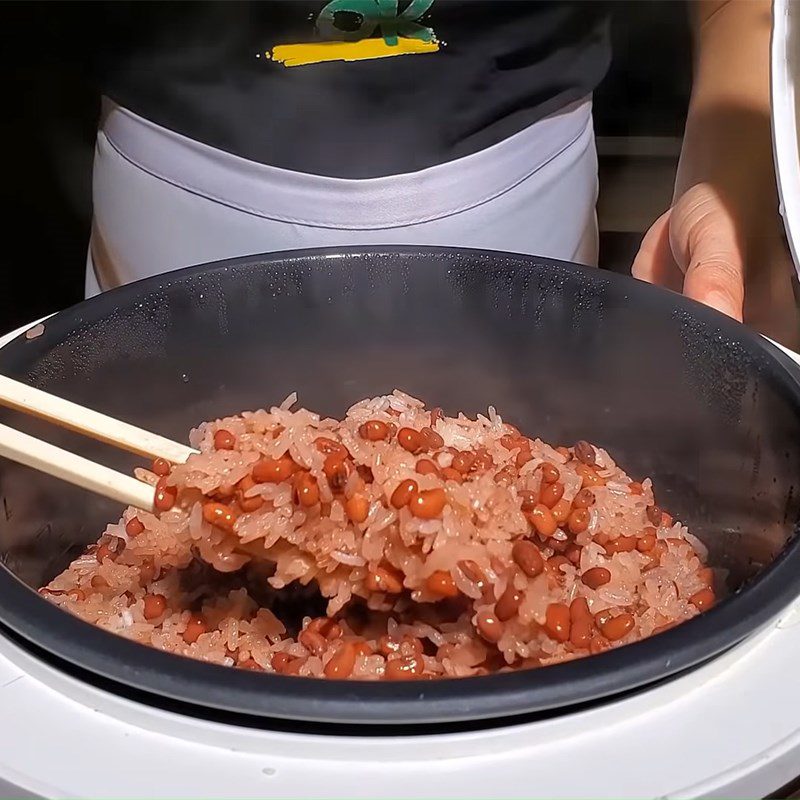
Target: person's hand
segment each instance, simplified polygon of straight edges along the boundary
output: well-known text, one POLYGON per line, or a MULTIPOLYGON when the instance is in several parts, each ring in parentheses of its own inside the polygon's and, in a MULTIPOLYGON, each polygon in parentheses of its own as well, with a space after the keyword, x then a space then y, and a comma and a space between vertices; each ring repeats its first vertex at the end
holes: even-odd
POLYGON ((744 255, 737 239, 735 223, 715 189, 707 184, 699 184, 688 190, 674 205, 655 221, 644 237, 632 268, 633 277, 670 288, 741 321, 744 313, 745 277, 744 255))
POLYGON ((770 45, 772 9, 770 0, 698 0, 689 4, 693 35, 693 83, 671 208, 655 222, 646 235, 632 269, 635 276, 675 290, 715 308, 796 350, 800 345, 800 317, 794 295, 796 273, 786 242, 780 213, 772 144, 770 86, 770 45))
POLYGON ((800 350, 800 319, 793 284, 794 266, 783 234, 782 223, 776 210, 773 214, 754 214, 747 204, 724 199, 715 187, 707 183, 700 183, 688 189, 667 212, 658 218, 645 235, 632 268, 634 277, 672 289, 745 323, 788 347, 800 350), (752 223, 754 216, 760 217, 755 228, 752 223))

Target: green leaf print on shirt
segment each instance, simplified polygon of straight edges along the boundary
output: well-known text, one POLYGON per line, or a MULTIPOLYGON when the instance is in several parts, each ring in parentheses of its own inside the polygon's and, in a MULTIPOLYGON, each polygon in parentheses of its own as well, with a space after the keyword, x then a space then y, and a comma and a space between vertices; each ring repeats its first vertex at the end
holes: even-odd
POLYGON ((337 41, 356 41, 369 38, 379 29, 386 44, 390 46, 397 46, 400 37, 417 39, 427 42, 433 41, 434 35, 433 30, 417 22, 432 6, 435 0, 411 0, 401 13, 398 8, 398 0, 331 0, 320 12, 317 19, 317 29, 321 36, 327 39, 337 41), (355 25, 345 27, 341 20, 354 21, 355 25))

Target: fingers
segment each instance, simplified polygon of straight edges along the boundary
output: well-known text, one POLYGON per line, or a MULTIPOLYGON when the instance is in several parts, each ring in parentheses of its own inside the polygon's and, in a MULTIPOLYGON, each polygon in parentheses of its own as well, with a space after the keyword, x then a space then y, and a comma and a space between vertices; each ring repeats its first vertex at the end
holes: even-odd
POLYGON ((683 282, 683 276, 677 265, 673 256, 670 244, 670 221, 672 210, 670 209, 660 216, 652 225, 643 238, 638 252, 632 266, 632 274, 635 278, 669 288, 680 292, 683 282))

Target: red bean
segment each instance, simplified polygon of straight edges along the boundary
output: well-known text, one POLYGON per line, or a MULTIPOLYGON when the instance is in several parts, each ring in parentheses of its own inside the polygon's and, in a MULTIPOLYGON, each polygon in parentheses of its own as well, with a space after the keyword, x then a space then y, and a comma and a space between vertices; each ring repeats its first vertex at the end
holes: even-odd
POLYGON ((143 599, 143 614, 146 620, 151 621, 161 616, 165 613, 167 606, 166 598, 162 595, 158 594, 146 594, 143 599))
POLYGON ((286 669, 292 661, 292 656, 284 652, 276 652, 271 659, 271 664, 276 673, 284 673, 286 669))
POLYGON ((336 440, 326 437, 318 437, 314 443, 317 450, 325 455, 336 455, 342 460, 348 458, 350 454, 346 447, 336 440))
POLYGON ((236 439, 234 435, 228 431, 223 429, 220 429, 215 432, 213 439, 215 449, 220 450, 233 450, 236 443, 236 439))
POLYGON ((529 521, 540 535, 544 537, 550 537, 555 533, 558 527, 551 511, 546 505, 539 503, 534 508, 527 516, 529 521))
POLYGON ((387 566, 388 567, 379 567, 369 572, 365 580, 365 585, 368 590, 372 592, 378 592, 392 594, 399 594, 403 590, 402 575, 399 571, 387 566))
POLYGON ((587 649, 590 645, 593 629, 591 621, 584 619, 580 619, 571 623, 569 640, 572 645, 579 649, 587 649))
POLYGON ((188 644, 192 644, 196 642, 200 636, 207 632, 208 628, 206 623, 202 616, 194 615, 189 620, 183 635, 184 641, 188 644))
POLYGON ((702 612, 707 610, 713 606, 716 598, 714 592, 711 588, 704 588, 693 595, 689 598, 689 602, 702 612))
POLYGON ((476 472, 483 472, 491 469, 494 465, 494 460, 489 452, 484 448, 480 448, 476 453, 475 460, 472 466, 472 470, 476 472))
POLYGON ((643 485, 638 482, 632 481, 629 485, 629 490, 632 495, 641 496, 644 491, 643 485))
POLYGON ((627 552, 631 552, 637 548, 637 539, 633 536, 620 536, 615 539, 610 540, 603 546, 607 554, 612 555, 616 553, 627 552))
POLYGON ((298 641, 312 654, 318 656, 325 652, 328 646, 327 641, 323 635, 317 631, 311 630, 307 628, 298 635, 298 641))
POLYGON ((570 619, 573 624, 577 621, 581 619, 587 620, 591 623, 593 623, 593 618, 589 608, 588 603, 585 597, 579 596, 572 601, 569 608, 570 610, 570 619))
POLYGON ((382 635, 378 641, 378 651, 383 655, 387 657, 392 654, 398 653, 400 648, 400 642, 393 638, 387 635, 382 635))
POLYGON ((616 641, 622 638, 632 631, 635 626, 635 620, 633 616, 626 612, 624 612, 608 620, 601 627, 601 631, 605 638, 611 641, 616 641))
POLYGON ((564 485, 559 482, 553 482, 555 483, 546 484, 542 487, 539 499, 542 504, 552 509, 555 504, 561 499, 564 493, 564 485))
POLYGON ((533 460, 530 443, 528 440, 524 440, 524 445, 515 458, 515 465, 519 470, 526 464, 533 460))
POLYGON ((596 453, 594 447, 589 443, 583 440, 576 442, 574 449, 574 454, 576 459, 582 463, 589 466, 594 466, 596 463, 596 453))
POLYGON ((536 504, 536 493, 532 492, 527 489, 521 489, 516 493, 519 495, 520 503, 520 508, 524 511, 533 511, 534 507, 536 504))
POLYGON ((570 635, 569 640, 573 647, 580 649, 585 649, 589 648, 594 628, 594 621, 585 598, 583 597, 576 597, 570 605, 570 635))
POLYGON ((364 522, 368 517, 370 509, 370 503, 367 498, 360 494, 355 494, 345 502, 345 510, 348 517, 351 521, 359 524, 364 522))
POLYGON ((171 470, 171 465, 165 458, 155 458, 152 463, 152 472, 159 477, 164 477, 169 475, 171 470))
POLYGON ((356 470, 358 474, 364 482, 366 484, 372 483, 374 480, 374 476, 372 472, 371 468, 364 465, 357 465, 356 470))
POLYGON ((146 585, 150 583, 158 577, 160 577, 160 570, 157 570, 152 560, 153 559, 145 559, 140 567, 140 581, 142 585, 146 585))
POLYGON ((417 462, 415 470, 418 474, 424 475, 431 474, 438 476, 440 475, 440 471, 437 465, 429 459, 422 458, 417 462))
POLYGON ((591 507, 595 502, 594 494, 591 489, 585 488, 578 492, 573 500, 573 506, 577 509, 585 509, 591 507))
POLYGON ((603 625, 607 622, 613 617, 613 613, 611 609, 605 609, 601 611, 594 614, 594 623, 598 628, 602 629, 603 625))
POLYGON ((414 491, 409 501, 409 508, 413 516, 422 519, 429 520, 437 518, 440 516, 447 502, 444 489, 438 488, 414 491))
POLYGON ((133 517, 125 524, 125 529, 126 533, 129 537, 134 538, 140 534, 145 530, 145 527, 138 517, 133 517))
POLYGON ((538 548, 531 542, 523 540, 519 540, 513 545, 512 552, 512 557, 515 562, 528 577, 535 577, 542 573, 544 569, 544 560, 538 548))
POLYGON ((355 666, 356 658, 356 651, 354 645, 349 642, 343 642, 326 664, 323 671, 326 677, 333 679, 345 679, 351 675, 355 666))
POLYGON ((431 451, 436 451, 444 447, 444 439, 430 427, 423 427, 420 432, 422 438, 422 442, 425 448, 431 451))
POLYGON ((241 510, 247 513, 253 512, 259 509, 264 503, 264 499, 261 495, 245 496, 246 492, 254 487, 256 484, 252 477, 249 475, 241 479, 237 485, 236 499, 241 510))
POLYGON ((493 612, 487 609, 484 609, 477 613, 476 622, 477 628, 481 636, 486 640, 492 643, 497 643, 502 637, 504 630, 504 625, 493 612))
POLYGON ((359 426, 359 435, 366 440, 375 442, 387 439, 389 435, 389 427, 385 422, 378 420, 370 420, 359 426))
POLYGON ((661 526, 662 520, 662 511, 657 505, 647 506, 646 515, 651 524, 657 528, 661 526))
POLYGON ((495 605, 495 615, 500 622, 504 622, 514 617, 517 613, 523 598, 523 593, 515 588, 512 580, 509 580, 507 587, 495 605))
POLYGON ((638 540, 636 546, 638 551, 645 553, 651 551, 655 545, 657 540, 656 533, 654 528, 645 528, 644 533, 638 540))
POLYGON ((203 517, 206 522, 219 529, 226 531, 233 531, 238 516, 234 510, 225 504, 214 502, 208 502, 203 505, 203 517))
POLYGON ((165 476, 159 479, 156 485, 154 497, 154 508, 159 511, 165 512, 170 510, 174 505, 177 499, 177 487, 167 485, 165 476))
POLYGON ((100 575, 96 575, 91 578, 90 585, 94 588, 99 589, 108 588, 110 585, 108 581, 104 577, 100 575))
POLYGON ((567 524, 569 530, 574 536, 587 530, 590 522, 590 513, 587 509, 579 508, 573 510, 568 517, 567 524))
POLYGON ((424 670, 424 662, 421 656, 395 658, 388 661, 385 668, 384 677, 390 680, 413 680, 421 676, 424 670))
POLYGON ((441 470, 441 476, 443 480, 448 481, 453 481, 459 484, 463 483, 463 475, 457 470, 451 467, 446 467, 441 470))
POLYGON ((603 567, 595 567, 587 570, 581 575, 582 582, 591 589, 595 590, 611 581, 611 572, 607 569, 603 567))
POLYGON ((280 483, 289 479, 294 472, 297 466, 290 456, 286 454, 277 459, 262 457, 254 466, 251 473, 253 481, 257 483, 280 483))
POLYGON ((400 482, 392 494, 390 500, 391 505, 395 508, 399 509, 407 505, 418 488, 418 484, 412 479, 407 479, 400 482))
POLYGON ((126 547, 126 543, 123 539, 116 537, 104 537, 97 548, 95 556, 99 564, 106 559, 114 560, 123 552, 126 547))
POLYGON ((563 579, 564 575, 563 571, 561 570, 561 566, 567 565, 571 565, 571 561, 563 555, 555 555, 547 559, 547 568, 552 575, 558 579, 563 579))
POLYGON ((67 596, 76 601, 81 602, 85 601, 87 596, 85 590, 78 588, 73 588, 66 592, 67 596))
POLYGON ((347 483, 351 472, 350 463, 342 458, 339 454, 334 453, 327 456, 323 465, 323 471, 332 491, 338 493, 343 491, 347 483))
POLYGON ((582 548, 576 545, 572 545, 567 548, 565 552, 565 556, 573 565, 578 566, 580 562, 581 558, 582 548))
POLYGON ((474 454, 468 451, 463 451, 456 454, 453 458, 451 467, 462 474, 469 472, 473 465, 476 458, 474 454))
POLYGON ((557 524, 557 525, 562 526, 567 522, 572 510, 571 505, 566 499, 562 498, 550 509, 557 524))
POLYGON ((541 465, 542 480, 546 484, 553 484, 560 480, 560 471, 553 463, 546 462, 541 465))
POLYGON ((499 485, 506 487, 510 486, 516 478, 516 472, 514 468, 510 466, 505 466, 496 473, 493 480, 499 485))
POLYGON ((600 487, 605 485, 607 481, 604 477, 600 476, 594 468, 583 463, 579 463, 575 470, 582 480, 582 488, 600 487))
POLYGON ((430 415, 430 422, 431 426, 435 426, 437 422, 444 418, 444 414, 442 408, 438 407, 432 409, 430 415))
POLYGON ((296 474, 294 480, 294 490, 297 502, 304 508, 311 508, 319 502, 320 495, 319 486, 316 479, 312 476, 310 472, 303 471, 296 474))
POLYGON ((308 659, 307 657, 299 657, 294 659, 288 664, 284 670, 284 675, 299 675, 302 668, 306 663, 308 659))
POLYGON ((456 597, 459 593, 458 589, 450 572, 442 570, 437 570, 430 575, 426 580, 426 588, 433 594, 443 597, 456 597))
POLYGON ((559 642, 566 642, 570 637, 570 630, 571 624, 569 608, 565 605, 560 603, 552 603, 546 609, 544 629, 549 636, 559 642))
POLYGON ((375 652, 371 645, 364 640, 354 642, 354 650, 357 655, 361 655, 367 657, 374 655, 375 652))
POLYGON ((411 453, 417 453, 422 449, 423 443, 423 439, 420 433, 411 428, 403 427, 397 432, 397 440, 401 447, 411 453))
POLYGON ((708 587, 713 588, 714 584, 714 571, 710 568, 706 567, 698 570, 696 574, 698 579, 705 583, 708 587))

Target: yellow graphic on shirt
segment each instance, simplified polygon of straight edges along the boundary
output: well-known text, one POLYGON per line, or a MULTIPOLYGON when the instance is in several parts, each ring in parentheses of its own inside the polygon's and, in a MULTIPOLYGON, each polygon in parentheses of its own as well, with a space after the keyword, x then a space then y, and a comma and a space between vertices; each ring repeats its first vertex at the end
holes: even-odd
POLYGON ((269 55, 275 61, 291 67, 335 61, 353 62, 394 56, 437 52, 440 46, 432 29, 420 24, 419 19, 430 10, 435 0, 410 0, 402 13, 398 7, 398 0, 331 0, 322 10, 316 20, 316 30, 324 41, 275 46, 269 55), (380 31, 380 37, 372 36, 376 31, 380 31))

